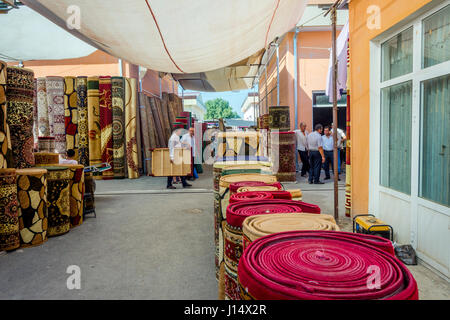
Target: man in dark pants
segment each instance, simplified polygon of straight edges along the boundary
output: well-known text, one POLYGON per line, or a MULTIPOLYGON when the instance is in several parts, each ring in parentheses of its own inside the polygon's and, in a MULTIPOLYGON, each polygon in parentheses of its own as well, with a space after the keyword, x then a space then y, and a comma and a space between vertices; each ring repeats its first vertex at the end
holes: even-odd
POLYGON ((306 175, 306 174, 310 169, 310 165, 308 157, 308 150, 307 141, 308 131, 305 130, 307 126, 304 122, 300 122, 300 130, 296 130, 294 131, 296 135, 297 143, 297 148, 302 164, 301 175, 302 177, 306 175))
POLYGON ((315 131, 308 135, 307 139, 309 154, 310 169, 309 176, 309 184, 324 184, 324 183, 320 181, 321 165, 325 162, 325 158, 322 143, 321 132, 322 134, 323 127, 320 123, 315 126, 315 131))
MULTIPOLYGON (((174 149, 177 148, 181 148, 180 135, 182 131, 180 130, 175 130, 172 134, 169 140, 168 144, 170 156, 170 161, 173 165, 174 161, 174 149)), ((173 176, 168 176, 167 179, 167 189, 175 189, 177 188, 172 185, 173 180, 173 176)), ((191 187, 192 185, 187 183, 186 180, 186 176, 180 176, 183 188, 187 187, 191 187)))
POLYGON ((330 178, 330 163, 333 168, 333 161, 334 141, 330 131, 330 127, 326 126, 324 128, 324 134, 322 137, 322 142, 324 153, 325 159, 324 166, 325 176, 325 180, 329 180, 330 178))

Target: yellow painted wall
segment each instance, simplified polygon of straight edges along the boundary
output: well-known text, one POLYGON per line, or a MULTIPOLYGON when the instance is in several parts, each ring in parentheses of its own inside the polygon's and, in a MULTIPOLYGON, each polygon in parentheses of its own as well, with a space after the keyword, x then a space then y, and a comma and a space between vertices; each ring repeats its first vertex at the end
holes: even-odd
POLYGON ((368 213, 369 181, 369 157, 378 155, 369 155, 369 126, 370 120, 369 116, 370 102, 369 88, 370 80, 370 40, 387 30, 419 9, 432 0, 353 0, 349 3, 350 53, 351 93, 351 122, 352 128, 351 141, 352 147, 351 152, 352 174, 352 214, 368 213), (370 15, 366 12, 370 6, 378 6, 380 10, 380 29, 368 29, 367 22, 370 15))
MULTIPOLYGON (((331 31, 304 31, 297 34, 298 74, 298 124, 304 121, 307 125, 307 130, 312 131, 312 95, 313 91, 326 90, 326 79, 328 67, 329 55, 328 48, 331 47, 331 31)), ((294 33, 290 32, 285 36, 279 48, 280 90, 280 105, 288 105, 290 108, 291 129, 295 129, 294 78, 294 33)), ((276 105, 277 100, 276 81, 276 55, 274 54, 271 59, 267 71, 267 92, 273 91, 268 94, 267 102, 267 106, 276 105)), ((266 91, 265 72, 263 72, 259 82, 259 92, 261 100, 260 107, 260 114, 268 113, 265 97, 266 91)))

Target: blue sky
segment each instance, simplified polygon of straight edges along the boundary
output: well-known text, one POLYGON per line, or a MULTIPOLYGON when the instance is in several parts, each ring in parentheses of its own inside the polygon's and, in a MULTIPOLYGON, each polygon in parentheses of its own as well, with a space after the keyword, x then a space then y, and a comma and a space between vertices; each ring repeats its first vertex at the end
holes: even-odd
MULTIPOLYGON (((241 109, 242 104, 245 99, 248 95, 249 92, 253 92, 253 90, 243 90, 236 92, 229 91, 225 92, 201 92, 203 101, 205 103, 209 100, 213 100, 217 98, 221 98, 228 101, 235 112, 237 112, 239 116, 243 116, 241 109)), ((184 90, 184 94, 187 94, 194 91, 189 90, 184 90)), ((181 86, 179 89, 179 93, 181 96, 181 86)))

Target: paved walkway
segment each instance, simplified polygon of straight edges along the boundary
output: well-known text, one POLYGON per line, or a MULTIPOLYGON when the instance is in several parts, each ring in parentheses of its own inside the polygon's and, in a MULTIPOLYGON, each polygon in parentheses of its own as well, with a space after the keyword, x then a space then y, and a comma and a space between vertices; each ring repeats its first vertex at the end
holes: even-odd
MULTIPOLYGON (((165 190, 165 178, 144 177, 134 180, 97 181, 96 208, 98 218, 88 218, 82 225, 63 236, 51 238, 42 246, 17 250, 0 256, 0 299, 217 299, 217 291, 214 268, 212 168, 205 167, 205 172, 192 188, 184 189, 177 185, 177 190, 165 190), (70 265, 79 266, 81 271, 81 290, 68 290, 66 284, 69 274, 65 272, 70 265)), ((450 285, 421 265, 411 269, 419 284, 421 299, 449 299, 450 285)), ((309 185, 303 177, 298 182, 285 184, 286 189, 302 188, 305 201, 319 204, 324 213, 333 214, 333 181, 328 182, 324 185, 309 185)), ((351 230, 350 218, 344 217, 344 177, 341 178, 339 195, 340 223, 343 230, 351 230)))

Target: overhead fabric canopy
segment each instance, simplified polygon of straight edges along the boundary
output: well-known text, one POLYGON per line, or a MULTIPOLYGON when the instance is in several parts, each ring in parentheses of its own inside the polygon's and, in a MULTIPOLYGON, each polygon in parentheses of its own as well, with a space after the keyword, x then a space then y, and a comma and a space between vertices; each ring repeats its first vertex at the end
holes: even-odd
MULTIPOLYGON (((112 55, 138 65, 162 72, 182 74, 195 74, 187 76, 185 82, 188 87, 189 79, 197 85, 204 84, 210 87, 208 91, 236 90, 249 87, 249 76, 255 71, 251 63, 262 49, 266 48, 273 39, 284 34, 295 26, 302 16, 307 0, 198 0, 194 1, 176 0, 116 0, 102 1, 80 0, 24 0, 22 2, 69 32, 90 44, 112 55), (73 15, 67 13, 70 6, 78 6, 80 14, 80 28, 71 30, 67 27, 66 20, 73 15)), ((181 80, 185 75, 176 76, 181 80)))
POLYGON ((2 31, 0 46, 0 59, 6 61, 46 60, 53 60, 75 58, 83 57, 96 51, 96 48, 84 42, 62 29, 31 9, 24 6, 19 6, 18 9, 12 9, 6 14, 0 14, 0 27, 2 31))

